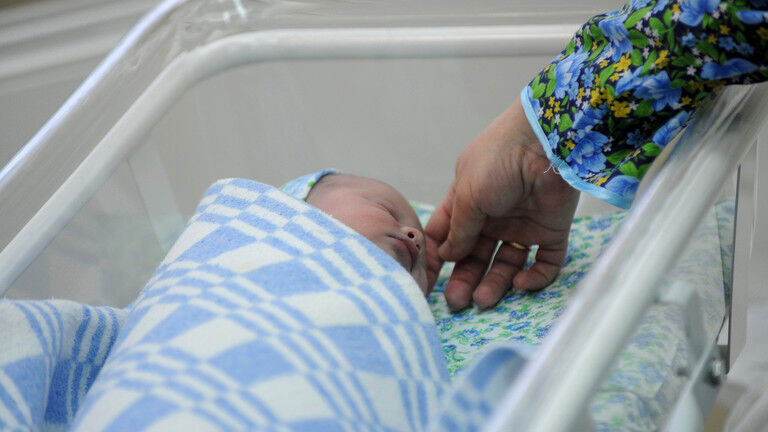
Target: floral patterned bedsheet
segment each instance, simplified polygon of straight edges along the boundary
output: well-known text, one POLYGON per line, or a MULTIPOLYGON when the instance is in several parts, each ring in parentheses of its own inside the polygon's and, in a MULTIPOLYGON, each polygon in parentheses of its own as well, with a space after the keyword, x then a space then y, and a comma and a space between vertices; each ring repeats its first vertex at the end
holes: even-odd
MULTIPOLYGON (((439 330, 450 374, 453 378, 476 357, 488 343, 501 340, 511 340, 534 346, 540 344, 576 292, 576 286, 609 243, 627 213, 617 212, 609 214, 576 218, 572 227, 566 264, 555 282, 549 287, 537 293, 527 294, 511 291, 494 309, 482 312, 475 307, 453 315, 445 303, 443 289, 452 268, 451 262, 445 265, 434 290, 428 300, 439 330)), ((677 305, 658 303, 652 306, 592 402, 591 411, 597 430, 656 430, 663 425, 683 387, 687 375, 688 351, 682 312, 677 305)), ((682 283, 694 284, 702 300, 707 337, 716 337, 725 313, 724 279, 729 281, 733 214, 732 202, 724 201, 715 206, 698 228, 692 242, 675 268, 666 279, 665 284, 682 283)), ((414 207, 425 224, 434 207, 414 203, 414 207)))

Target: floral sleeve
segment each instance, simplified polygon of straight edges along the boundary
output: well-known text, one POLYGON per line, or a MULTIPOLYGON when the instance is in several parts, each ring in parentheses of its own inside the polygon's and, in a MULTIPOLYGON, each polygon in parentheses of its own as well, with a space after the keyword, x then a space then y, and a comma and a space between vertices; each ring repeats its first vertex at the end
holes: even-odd
POLYGON ((723 85, 768 80, 768 0, 632 0, 621 10, 594 17, 579 30, 564 50, 532 80, 523 91, 521 99, 527 115, 553 164, 572 186, 620 207, 627 208, 632 202, 638 184, 653 160, 684 125, 693 111, 723 85))

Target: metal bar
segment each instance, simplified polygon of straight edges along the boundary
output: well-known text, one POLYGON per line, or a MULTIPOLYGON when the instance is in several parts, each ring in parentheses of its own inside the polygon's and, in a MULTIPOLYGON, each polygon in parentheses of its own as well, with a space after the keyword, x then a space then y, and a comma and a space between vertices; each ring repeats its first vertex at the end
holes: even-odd
POLYGON ((636 201, 636 206, 606 251, 578 287, 578 295, 503 399, 484 430, 488 432, 507 431, 544 431, 551 432, 568 430, 589 401, 607 371, 647 309, 658 297, 657 287, 667 271, 671 269, 704 214, 713 203, 721 186, 745 154, 768 115, 768 87, 732 87, 725 90, 708 109, 698 115, 647 192, 636 201))

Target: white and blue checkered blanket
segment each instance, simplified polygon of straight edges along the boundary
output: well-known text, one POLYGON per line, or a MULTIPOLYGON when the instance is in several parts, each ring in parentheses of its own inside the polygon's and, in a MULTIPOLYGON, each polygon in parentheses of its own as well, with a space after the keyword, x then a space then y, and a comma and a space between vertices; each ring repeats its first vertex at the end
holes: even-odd
POLYGON ((116 339, 126 316, 126 311, 107 307, 95 307, 62 300, 44 301, 20 301, 0 300, 0 431, 65 430, 72 421, 86 393, 95 379, 116 339))
POLYGON ((448 392, 449 380, 432 314, 414 280, 401 266, 365 238, 311 206, 272 187, 246 180, 220 180, 207 191, 194 216, 136 301, 126 311, 61 302, 1 301, 0 309, 0 430, 239 430, 364 431, 477 430, 521 364, 520 354, 506 346, 490 352, 468 372, 459 389, 448 392))

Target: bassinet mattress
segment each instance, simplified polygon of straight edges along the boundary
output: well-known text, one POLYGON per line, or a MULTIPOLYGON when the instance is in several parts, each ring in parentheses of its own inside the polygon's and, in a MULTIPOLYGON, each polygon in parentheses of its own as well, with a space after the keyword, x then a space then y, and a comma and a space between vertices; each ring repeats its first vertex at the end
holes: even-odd
MULTIPOLYGON (((566 264, 556 280, 550 287, 536 293, 524 294, 512 290, 494 309, 481 312, 475 307, 452 315, 442 294, 453 264, 445 263, 435 288, 428 300, 442 339, 443 351, 452 377, 457 376, 490 342, 509 340, 535 346, 541 342, 576 293, 576 286, 611 240, 627 212, 617 212, 609 214, 576 218, 572 227, 566 264)), ((658 303, 652 306, 593 401, 591 411, 597 430, 656 430, 662 425, 683 388, 688 357, 683 316, 678 305, 658 303)), ((702 300, 707 338, 714 338, 719 331, 725 313, 724 276, 728 276, 731 251, 729 231, 733 221, 733 207, 731 202, 722 202, 711 211, 698 229, 691 244, 664 284, 687 283, 695 286, 702 300)), ((429 218, 434 207, 413 203, 423 223, 429 218)))

